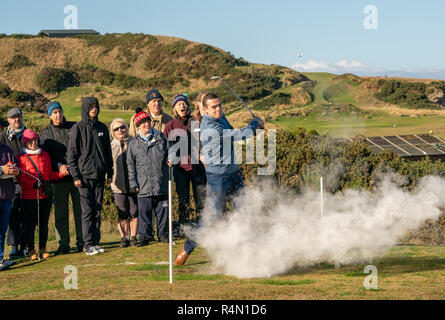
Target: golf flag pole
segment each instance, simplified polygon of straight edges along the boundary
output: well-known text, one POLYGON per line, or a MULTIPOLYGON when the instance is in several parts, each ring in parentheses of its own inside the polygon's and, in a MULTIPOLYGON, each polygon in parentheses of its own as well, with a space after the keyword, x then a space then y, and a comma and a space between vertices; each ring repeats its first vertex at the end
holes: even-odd
POLYGON ((320 177, 320 204, 321 212, 320 210, 321 218, 322 219, 323 217, 323 208, 324 210, 323 205, 323 177, 320 177))
POLYGON ((169 165, 169 173, 168 194, 169 216, 169 282, 172 283, 173 281, 173 250, 173 238, 172 233, 173 235, 172 218, 172 175, 173 167, 169 165))

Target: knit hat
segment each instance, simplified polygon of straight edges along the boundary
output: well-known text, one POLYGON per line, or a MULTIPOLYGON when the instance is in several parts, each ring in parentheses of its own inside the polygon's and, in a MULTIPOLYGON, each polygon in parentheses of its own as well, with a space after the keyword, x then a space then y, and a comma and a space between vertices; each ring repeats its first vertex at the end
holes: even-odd
POLYGON ((33 130, 29 129, 25 129, 23 132, 22 136, 22 140, 23 144, 25 144, 30 140, 35 139, 39 139, 39 136, 33 130))
POLYGON ((143 111, 140 111, 135 115, 134 119, 134 123, 138 128, 143 122, 147 121, 149 121, 151 120, 150 116, 147 112, 143 111))
POLYGON ((163 97, 157 89, 153 89, 149 91, 146 96, 146 104, 147 104, 152 100, 159 98, 163 101, 164 101, 164 99, 163 97))
POLYGON ((183 93, 185 94, 179 94, 174 97, 173 102, 172 108, 174 109, 175 105, 180 101, 182 101, 186 102, 187 106, 190 106, 189 102, 187 98, 187 94, 183 93))
POLYGON ((62 107, 59 102, 55 101, 51 101, 53 102, 49 102, 46 107, 47 109, 48 116, 51 116, 52 112, 57 109, 61 109, 63 111, 62 107))

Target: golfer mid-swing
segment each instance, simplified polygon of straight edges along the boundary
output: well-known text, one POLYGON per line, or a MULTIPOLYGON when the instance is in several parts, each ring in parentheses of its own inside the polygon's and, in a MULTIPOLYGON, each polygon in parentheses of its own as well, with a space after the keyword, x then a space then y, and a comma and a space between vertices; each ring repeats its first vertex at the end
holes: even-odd
MULTIPOLYGON (((225 212, 226 206, 226 201, 231 201, 234 195, 244 187, 243 178, 235 159, 235 155, 233 142, 249 138, 254 135, 257 128, 264 129, 264 123, 262 119, 258 117, 254 118, 249 125, 241 129, 234 129, 229 123, 224 115, 221 101, 218 96, 212 93, 208 93, 203 97, 202 101, 205 113, 200 126, 200 141, 201 141, 205 159, 207 183, 207 202, 203 217, 203 223, 210 223, 219 217, 225 212)), ((175 266, 183 265, 197 244, 189 238, 182 249, 175 258, 175 266)))

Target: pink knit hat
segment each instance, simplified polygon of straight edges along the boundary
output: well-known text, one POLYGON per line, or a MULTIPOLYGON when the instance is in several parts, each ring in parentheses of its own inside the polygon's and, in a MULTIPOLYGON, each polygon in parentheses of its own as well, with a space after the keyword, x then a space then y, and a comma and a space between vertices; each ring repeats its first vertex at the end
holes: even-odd
POLYGON ((39 139, 39 136, 33 130, 29 129, 25 129, 22 135, 22 140, 23 144, 25 144, 30 140, 35 139, 39 139))

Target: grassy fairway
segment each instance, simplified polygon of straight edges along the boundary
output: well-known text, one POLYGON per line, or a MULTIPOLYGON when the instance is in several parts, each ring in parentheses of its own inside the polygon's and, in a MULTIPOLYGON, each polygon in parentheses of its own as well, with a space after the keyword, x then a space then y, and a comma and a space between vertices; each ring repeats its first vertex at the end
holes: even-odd
MULTIPOLYGON (((118 248, 118 235, 104 235, 103 240, 107 253, 89 257, 82 253, 53 257, 45 261, 33 263, 23 260, 9 270, 0 273, 0 299, 445 299, 445 247, 413 246, 396 246, 384 257, 373 262, 378 269, 378 289, 369 291, 363 288, 363 282, 366 276, 363 272, 365 264, 339 267, 325 264, 303 269, 297 268, 283 275, 267 279, 239 279, 210 272, 210 264, 203 249, 198 248, 189 259, 186 266, 174 269, 174 284, 168 284, 168 245, 157 243, 141 248, 118 248), (78 270, 78 290, 66 290, 63 285, 66 275, 63 271, 66 265, 75 265, 78 270)), ((184 241, 180 239, 174 247, 174 253, 178 253, 184 241)), ((56 245, 55 241, 50 241, 49 249, 55 249, 56 245)))
POLYGON ((361 134, 366 136, 385 135, 397 135, 427 133, 432 130, 434 134, 445 139, 445 117, 441 116, 399 117, 387 114, 381 115, 377 115, 367 119, 362 117, 342 116, 333 118, 329 117, 314 116, 293 118, 284 117, 278 119, 272 123, 281 127, 292 129, 298 127, 303 127, 307 129, 314 129, 321 134, 328 134, 335 137, 350 136, 361 134))

